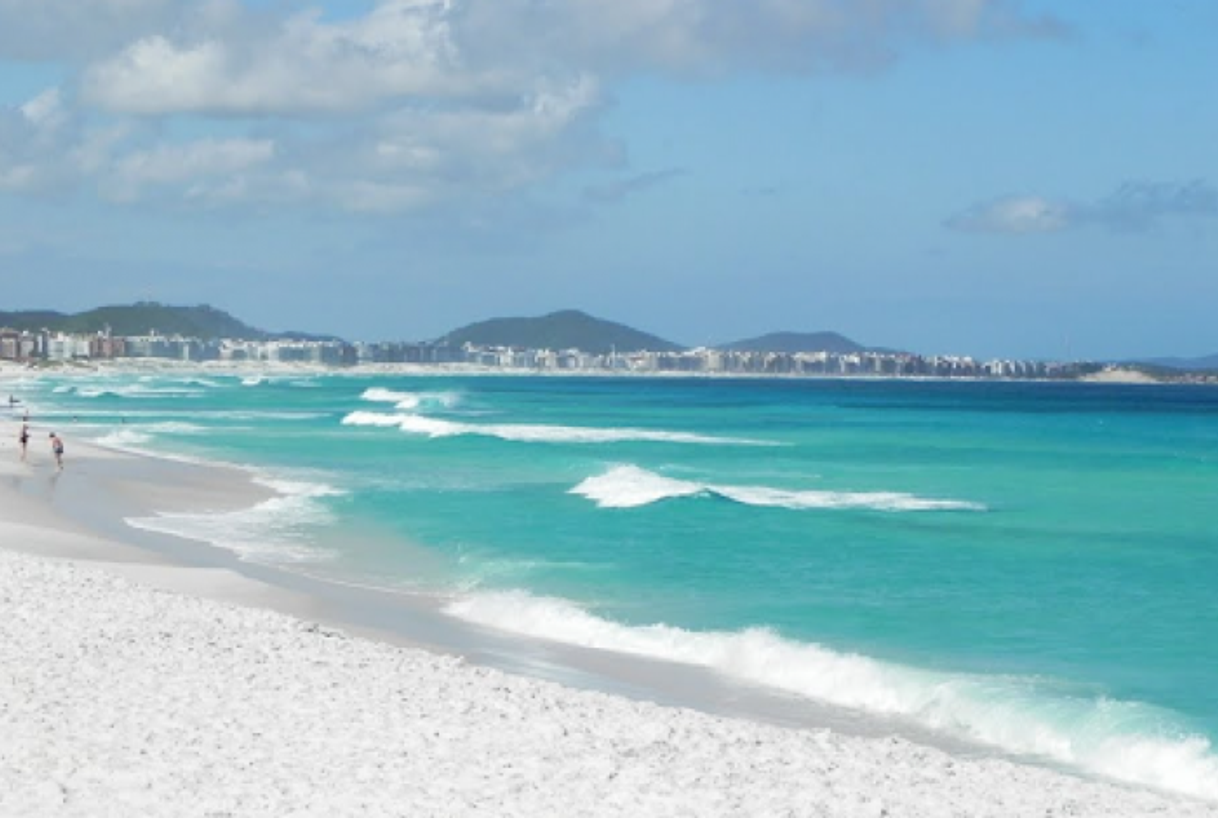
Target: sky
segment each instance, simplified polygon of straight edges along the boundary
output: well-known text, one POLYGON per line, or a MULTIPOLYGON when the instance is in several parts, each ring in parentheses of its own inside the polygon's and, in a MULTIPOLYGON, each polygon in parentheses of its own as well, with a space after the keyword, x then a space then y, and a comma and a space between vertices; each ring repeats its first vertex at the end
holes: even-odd
POLYGON ((214 305, 259 328, 332 333, 351 340, 428 340, 476 320, 578 309, 694 347, 778 332, 838 331, 861 343, 927 353, 1065 360, 1218 353, 1218 4, 1212 0, 75 0, 0 0, 0 309, 80 310, 141 300, 214 305))

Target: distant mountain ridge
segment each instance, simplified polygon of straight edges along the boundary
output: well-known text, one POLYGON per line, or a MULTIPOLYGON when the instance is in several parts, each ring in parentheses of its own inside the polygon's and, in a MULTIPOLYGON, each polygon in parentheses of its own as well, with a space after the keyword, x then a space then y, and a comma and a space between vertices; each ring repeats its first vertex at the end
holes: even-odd
POLYGON ((823 331, 808 333, 786 332, 776 332, 753 338, 720 345, 718 349, 729 351, 780 353, 792 354, 803 352, 827 352, 839 354, 848 354, 869 351, 868 348, 836 332, 823 331))
POLYGON ((173 306, 152 302, 138 302, 132 305, 118 305, 101 307, 75 314, 67 314, 45 310, 0 312, 0 327, 33 332, 43 330, 79 334, 92 334, 109 330, 114 336, 140 336, 155 333, 167 336, 177 335, 208 340, 223 338, 254 340, 292 339, 297 340, 332 340, 330 336, 320 336, 294 332, 272 333, 246 324, 224 311, 207 305, 189 306, 173 306))
POLYGON ((1211 355, 1194 358, 1171 357, 1148 359, 1140 359, 1137 363, 1177 370, 1218 370, 1218 353, 1211 355))
POLYGON ((645 350, 662 352, 683 350, 683 346, 621 324, 596 318, 578 310, 564 310, 533 318, 497 318, 471 324, 452 331, 439 339, 455 346, 466 344, 552 350, 578 349, 589 354, 607 354, 613 351, 625 353, 645 350))

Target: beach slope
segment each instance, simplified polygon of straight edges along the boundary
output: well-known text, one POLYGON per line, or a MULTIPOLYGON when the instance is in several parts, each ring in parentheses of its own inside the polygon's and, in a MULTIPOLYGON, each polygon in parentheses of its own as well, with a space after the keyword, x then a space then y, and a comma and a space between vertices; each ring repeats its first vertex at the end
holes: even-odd
MULTIPOLYGON (((0 816, 470 815, 1017 816, 1218 816, 1218 805, 1078 778, 1000 759, 959 758, 900 739, 848 738, 826 730, 786 728, 567 687, 467 663, 464 659, 357 637, 334 627, 260 607, 251 593, 238 605, 216 570, 178 567, 60 522, 53 503, 29 487, 53 485, 47 469, 9 468, 0 493, 0 699, 0 816), (173 577, 191 573, 212 579, 192 584, 173 577)), ((91 475, 65 475, 77 480, 100 479, 108 460, 90 460, 91 475)))

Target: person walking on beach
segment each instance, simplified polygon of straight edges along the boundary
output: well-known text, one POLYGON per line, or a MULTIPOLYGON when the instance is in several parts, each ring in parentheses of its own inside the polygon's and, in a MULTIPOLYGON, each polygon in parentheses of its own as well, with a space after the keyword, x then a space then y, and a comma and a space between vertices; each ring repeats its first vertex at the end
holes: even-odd
POLYGON ((23 462, 26 460, 29 437, 29 429, 28 424, 23 423, 19 435, 19 440, 21 451, 21 459, 23 462))
POLYGON ((58 468, 62 470, 63 466, 62 456, 64 451, 63 441, 52 431, 50 435, 51 446, 57 463, 58 468))

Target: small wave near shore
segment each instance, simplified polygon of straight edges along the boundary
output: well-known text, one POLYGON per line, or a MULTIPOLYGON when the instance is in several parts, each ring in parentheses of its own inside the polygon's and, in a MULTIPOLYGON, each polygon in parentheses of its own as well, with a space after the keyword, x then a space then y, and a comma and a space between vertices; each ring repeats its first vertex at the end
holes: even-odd
POLYGON ((243 559, 278 564, 316 563, 329 561, 334 555, 313 543, 312 532, 334 521, 322 499, 343 494, 341 490, 326 484, 263 476, 254 481, 276 491, 274 496, 251 507, 220 513, 210 511, 160 513, 150 516, 124 518, 127 524, 138 529, 199 540, 233 552, 243 559))
POLYGON ((1172 712, 1138 702, 1113 700, 1040 677, 992 676, 924 670, 787 639, 764 627, 733 632, 693 631, 661 624, 630 626, 599 617, 566 600, 534 596, 522 591, 473 592, 447 604, 445 612, 467 621, 536 638, 706 667, 745 682, 759 684, 829 704, 884 717, 908 719, 919 725, 1002 751, 1065 765, 1095 775, 1218 802, 1218 758, 1207 738, 1192 733, 1172 712))

